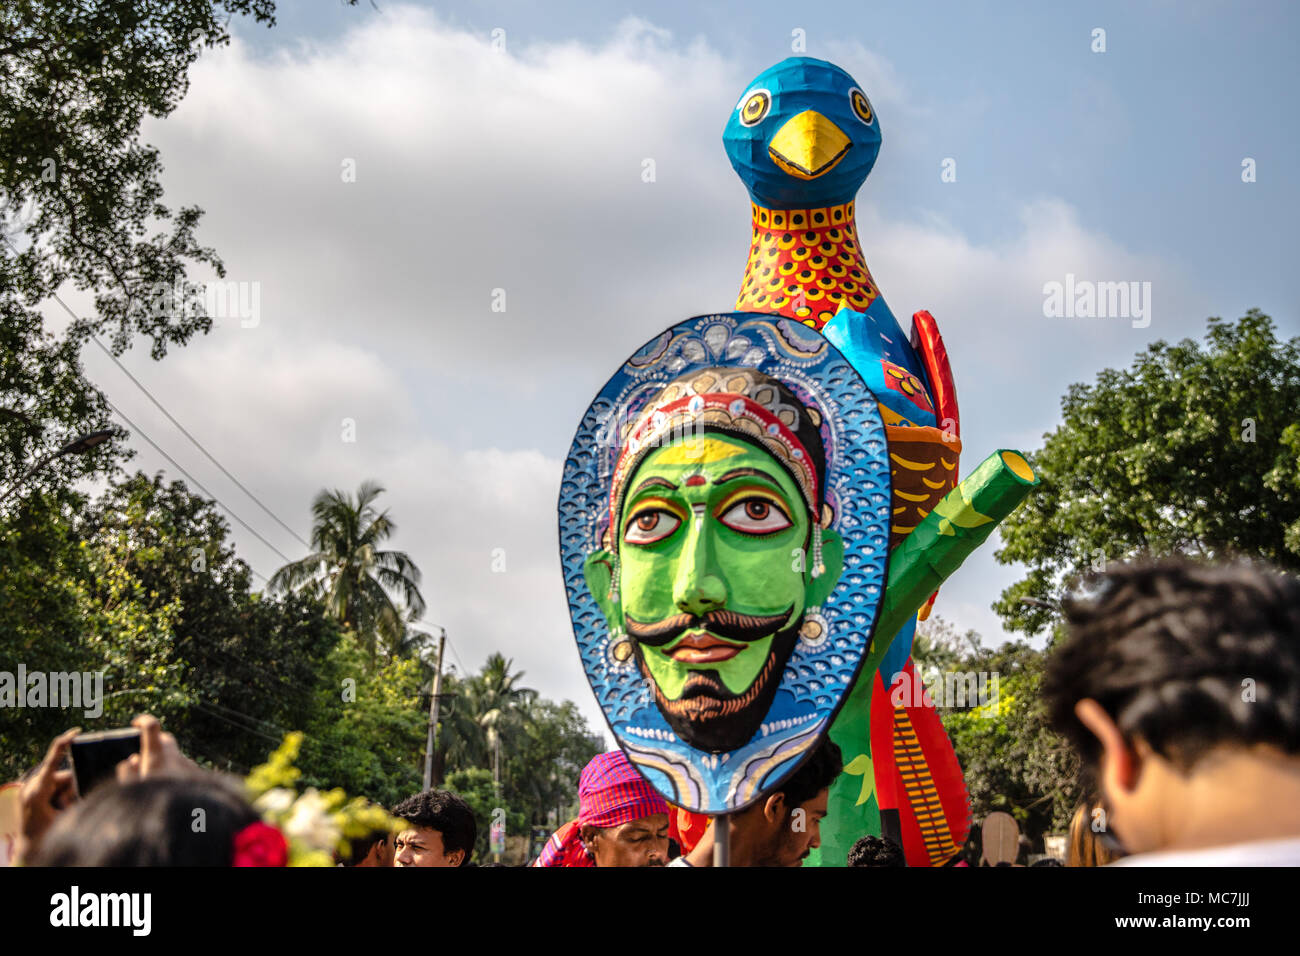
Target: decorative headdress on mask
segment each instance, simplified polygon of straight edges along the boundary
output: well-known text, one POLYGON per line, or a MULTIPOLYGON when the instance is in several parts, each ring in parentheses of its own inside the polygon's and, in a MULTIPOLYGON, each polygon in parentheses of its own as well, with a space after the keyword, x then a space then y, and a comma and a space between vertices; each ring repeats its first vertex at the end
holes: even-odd
MULTIPOLYGON (((833 515, 824 503, 825 451, 821 435, 822 415, 812 404, 801 401, 785 384, 753 368, 709 368, 687 373, 667 385, 641 412, 626 431, 611 481, 609 523, 604 542, 606 548, 617 555, 619 521, 628 480, 650 451, 680 437, 710 433, 727 435, 763 447, 782 466, 799 488, 812 521, 812 576, 823 574, 821 531, 830 525, 833 515)), ((611 580, 611 597, 617 597, 618 577, 616 564, 611 580)))

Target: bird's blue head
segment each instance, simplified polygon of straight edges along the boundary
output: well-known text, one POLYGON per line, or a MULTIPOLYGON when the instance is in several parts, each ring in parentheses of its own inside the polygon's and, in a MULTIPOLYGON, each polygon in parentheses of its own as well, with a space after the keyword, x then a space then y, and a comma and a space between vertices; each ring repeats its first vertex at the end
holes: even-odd
POLYGON ((848 73, 827 61, 804 57, 791 57, 764 71, 749 84, 729 119, 722 135, 728 157, 757 205, 778 209, 823 207, 851 201, 874 165, 881 142, 880 124, 865 93, 848 73))

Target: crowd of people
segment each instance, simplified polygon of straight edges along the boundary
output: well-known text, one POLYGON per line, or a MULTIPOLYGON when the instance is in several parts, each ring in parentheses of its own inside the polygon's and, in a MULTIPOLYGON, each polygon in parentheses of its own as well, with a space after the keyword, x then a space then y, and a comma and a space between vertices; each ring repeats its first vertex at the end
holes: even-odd
MULTIPOLYGON (((1067 865, 1300 865, 1300 580, 1252 563, 1208 564, 1171 560, 1117 567, 1093 582, 1087 594, 1062 603, 1067 635, 1051 654, 1043 682, 1044 702, 1055 728, 1072 744, 1095 797, 1076 811, 1070 830, 1067 865)), ((288 859, 286 840, 255 809, 238 781, 197 767, 153 717, 136 719, 141 749, 117 765, 115 778, 79 798, 67 758, 76 730, 58 737, 20 787, 21 824, 14 861, 33 866, 208 866, 283 865, 288 859)), ((584 768, 578 781, 579 815, 552 835, 532 866, 642 866, 705 867, 713 865, 717 826, 727 825, 728 866, 799 866, 818 846, 830 785, 843 770, 842 753, 825 737, 793 774, 736 814, 714 819, 692 847, 675 840, 671 808, 619 750, 599 755, 584 768)), ((435 788, 414 794, 390 808, 397 825, 346 842, 336 854, 339 866, 472 866, 480 822, 463 798, 435 788)), ((874 834, 863 834, 844 861, 824 861, 856 867, 904 867, 902 848, 874 834)), ((979 864, 959 854, 952 865, 979 864)))

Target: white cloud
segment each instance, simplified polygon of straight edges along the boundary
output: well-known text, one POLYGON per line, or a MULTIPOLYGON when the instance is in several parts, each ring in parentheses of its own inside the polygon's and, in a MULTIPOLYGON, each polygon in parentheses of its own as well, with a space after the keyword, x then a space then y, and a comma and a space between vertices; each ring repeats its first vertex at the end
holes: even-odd
MULTIPOLYGON (((449 26, 427 11, 390 6, 336 41, 259 58, 241 43, 203 55, 176 115, 145 130, 165 160, 168 201, 206 207, 201 239, 222 252, 233 279, 261 282, 262 323, 250 330, 230 321, 156 365, 137 350, 126 361, 226 465, 306 537, 309 499, 322 487, 353 489, 365 477, 380 480, 400 529, 396 541, 424 569, 430 620, 444 625, 470 668, 499 649, 546 695, 573 697, 601 729, 572 644, 556 547, 555 506, 562 460, 584 407, 621 360, 664 327, 689 315, 730 308, 740 281, 749 238, 747 197, 726 160, 719 137, 727 112, 761 64, 731 62, 699 40, 684 45, 646 21, 626 20, 608 42, 491 46, 491 39, 449 26), (489 311, 494 288, 507 292, 506 313, 489 311), (340 441, 343 418, 357 422, 357 442, 340 441), (356 159, 357 182, 339 178, 344 158, 356 159), (492 549, 505 549, 506 573, 491 571, 492 549), (640 179, 646 158, 656 161, 656 182, 640 179)), ((1079 213, 1048 197, 1022 200, 1003 240, 980 244, 937 216, 917 212, 907 221, 882 217, 867 185, 858 219, 868 263, 898 316, 928 307, 940 322, 956 370, 968 470, 988 453, 1053 427, 1064 388, 1106 364, 1123 364, 1151 338, 1182 334, 1176 270, 1156 258, 1137 256, 1081 222, 1079 213), (1153 326, 1135 331, 1124 320, 1052 320, 1042 317, 1042 284, 1068 272, 1094 279, 1147 279, 1156 283, 1153 326)), ((93 351, 87 362, 115 402, 292 557, 302 550, 212 469, 93 351)), ((997 639, 988 605, 1016 573, 993 564, 991 541, 944 589, 938 612, 997 639)), ((896 109, 923 123, 888 61, 866 50, 848 51, 845 66, 866 71, 879 110, 896 109)), ((240 550, 266 575, 280 560, 237 527, 240 550)), ((161 461, 138 440, 144 468, 161 461)))

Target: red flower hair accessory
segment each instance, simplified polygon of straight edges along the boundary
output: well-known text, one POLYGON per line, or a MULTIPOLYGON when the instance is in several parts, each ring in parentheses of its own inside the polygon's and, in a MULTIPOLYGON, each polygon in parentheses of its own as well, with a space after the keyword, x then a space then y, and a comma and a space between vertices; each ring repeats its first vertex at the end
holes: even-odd
POLYGON ((236 835, 234 841, 234 853, 232 865, 236 867, 285 867, 288 861, 288 845, 280 829, 259 821, 249 824, 236 835))

